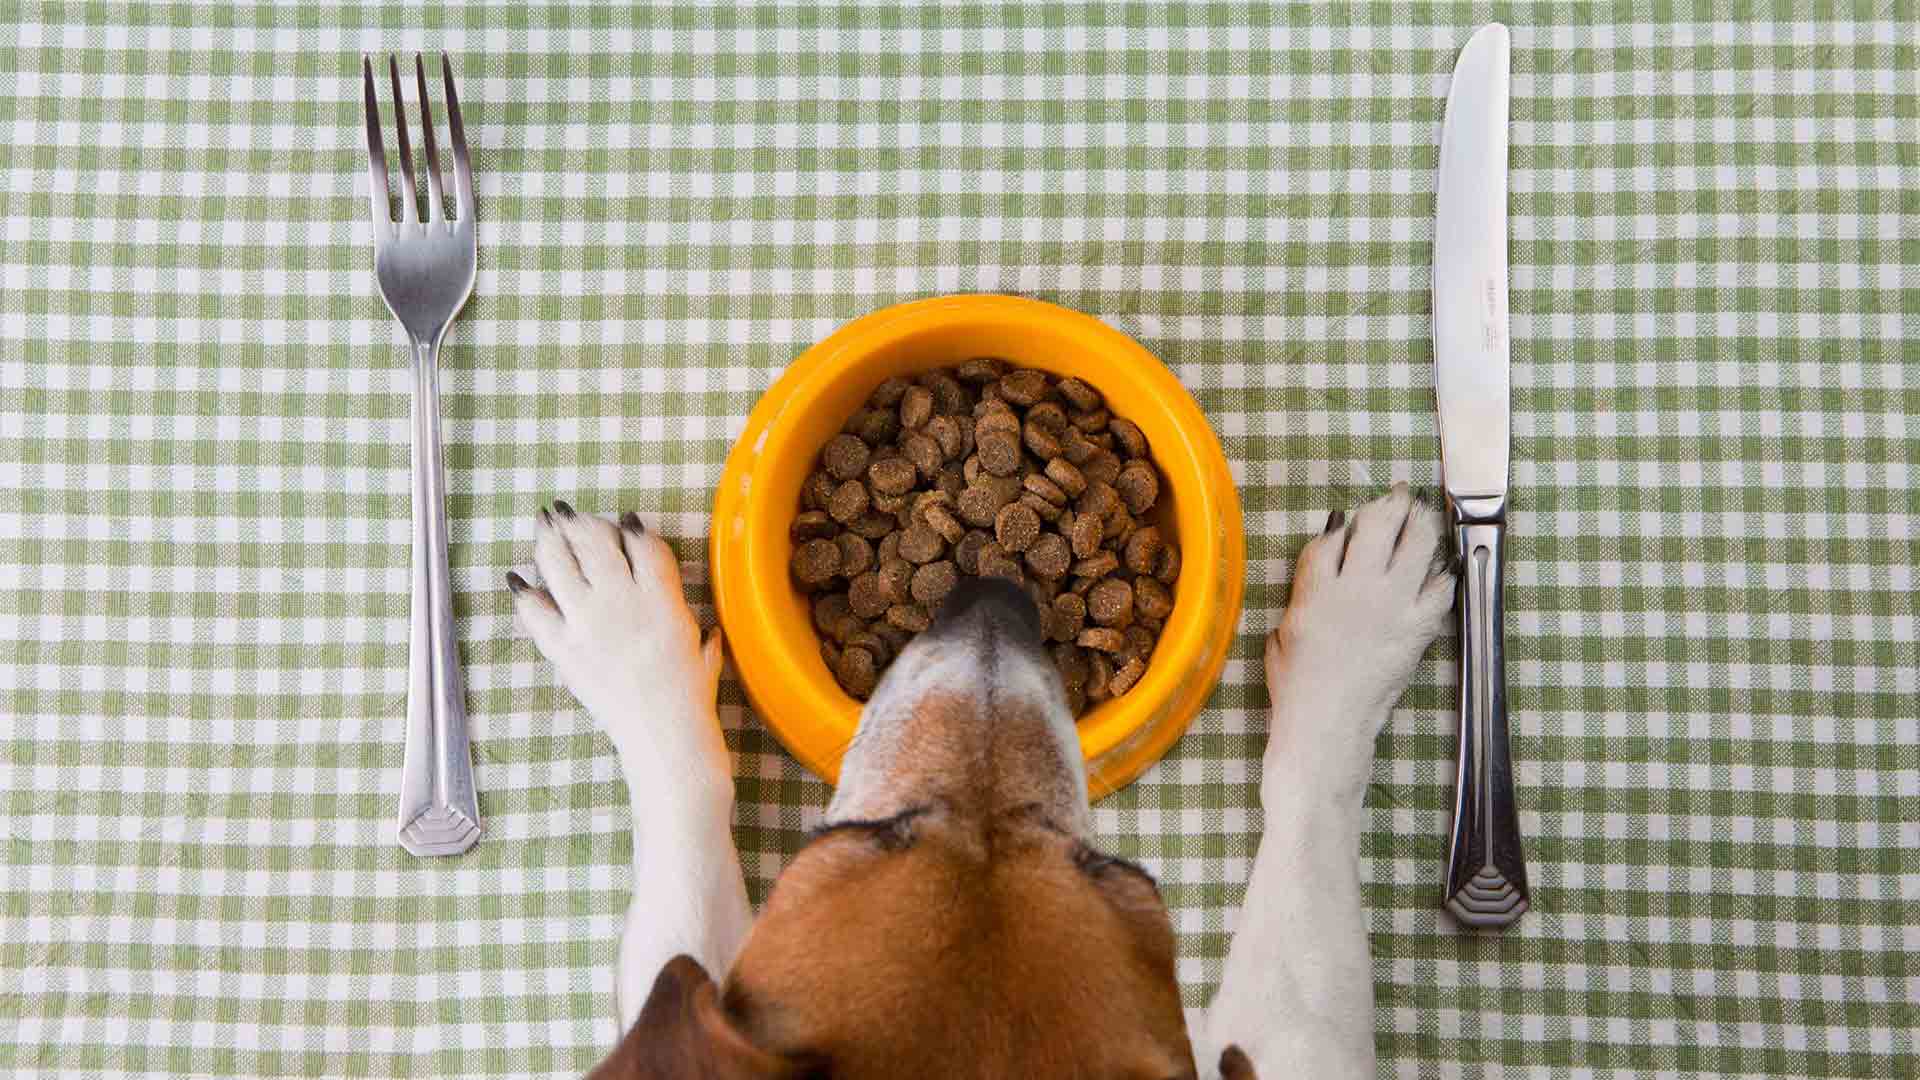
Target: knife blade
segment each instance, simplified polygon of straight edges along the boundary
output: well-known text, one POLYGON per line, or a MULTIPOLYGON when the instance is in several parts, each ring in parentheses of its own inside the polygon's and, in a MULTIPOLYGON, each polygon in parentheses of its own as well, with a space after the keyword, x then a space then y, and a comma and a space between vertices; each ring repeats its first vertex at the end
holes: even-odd
POLYGON ((1456 610, 1460 633, 1457 790, 1443 906, 1469 927, 1496 928, 1513 924, 1531 905, 1515 800, 1507 729, 1502 588, 1510 449, 1507 174, 1511 42, 1506 27, 1495 22, 1477 30, 1460 52, 1448 94, 1439 151, 1433 278, 1435 380, 1442 473, 1461 572, 1456 610))

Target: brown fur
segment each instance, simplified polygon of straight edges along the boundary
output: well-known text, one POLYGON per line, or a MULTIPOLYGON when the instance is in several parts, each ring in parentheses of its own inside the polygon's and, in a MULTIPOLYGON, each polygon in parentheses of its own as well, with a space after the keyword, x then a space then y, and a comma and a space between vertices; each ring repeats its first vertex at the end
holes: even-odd
MULTIPOLYGON (((1109 1077, 1165 1080, 1196 1075, 1175 973, 1171 921, 1150 877, 1088 848, 1057 815, 1061 769, 1038 708, 1012 703, 982 717, 971 696, 932 692, 920 701, 899 736, 905 740, 886 781, 889 818, 833 824, 782 875, 718 995, 698 965, 682 957, 664 969, 637 1024, 595 1077, 831 1076, 836 1078, 957 1077, 1109 1077)), ((1251 1077, 1240 1057, 1227 1075, 1251 1077)))
POLYGON ((662 970, 638 1019, 611 1056, 589 1074, 589 1080, 645 1080, 680 1078, 691 1080, 761 1077, 790 1077, 803 1075, 790 1064, 749 1044, 721 1011, 714 984, 700 964, 685 955, 671 960, 662 970))

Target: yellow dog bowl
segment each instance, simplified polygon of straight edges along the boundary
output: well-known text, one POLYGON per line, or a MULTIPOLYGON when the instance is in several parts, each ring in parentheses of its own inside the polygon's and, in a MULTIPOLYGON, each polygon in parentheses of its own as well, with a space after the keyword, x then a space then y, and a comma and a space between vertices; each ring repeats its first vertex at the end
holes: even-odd
POLYGON ((1189 725, 1223 669, 1240 613, 1246 562, 1241 510, 1228 463, 1199 406, 1170 371, 1140 345, 1095 319, 1046 303, 1004 296, 964 295, 901 304, 857 319, 802 354, 760 400, 726 462, 714 503, 710 545, 712 583, 719 615, 749 698, 772 731, 805 766, 832 783, 855 731, 861 706, 841 690, 821 657, 808 606, 789 578, 789 527, 798 510, 800 490, 821 449, 882 380, 987 356, 1082 379, 1103 393, 1114 412, 1141 427, 1164 478, 1159 523, 1176 538, 1183 558, 1174 604, 1144 678, 1127 694, 1089 710, 1077 725, 1093 798, 1125 786, 1167 751, 1189 725))

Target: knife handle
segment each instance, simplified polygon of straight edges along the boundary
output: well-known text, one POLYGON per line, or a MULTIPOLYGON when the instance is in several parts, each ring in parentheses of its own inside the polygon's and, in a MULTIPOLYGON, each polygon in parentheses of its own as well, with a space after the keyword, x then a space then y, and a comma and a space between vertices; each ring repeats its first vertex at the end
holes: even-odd
POLYGON ((1505 527, 1503 499, 1461 499, 1454 502, 1454 542, 1461 561, 1457 614, 1460 632, 1459 671, 1458 776, 1444 906, 1462 923, 1472 928, 1501 928, 1512 924, 1528 909, 1530 900, 1515 797, 1509 745, 1504 664, 1502 578, 1505 527))

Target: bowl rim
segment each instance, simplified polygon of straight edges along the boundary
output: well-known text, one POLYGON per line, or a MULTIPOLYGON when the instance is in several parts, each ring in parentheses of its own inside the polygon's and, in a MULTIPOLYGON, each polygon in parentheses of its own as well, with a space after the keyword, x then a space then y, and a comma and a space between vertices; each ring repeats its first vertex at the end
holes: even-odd
POLYGON ((1191 394, 1166 365, 1132 338, 1091 316, 1043 301, 996 294, 957 294, 900 303, 855 318, 800 354, 757 402, 727 456, 714 499, 709 542, 711 592, 746 694, 784 747, 812 771, 833 784, 859 718, 860 705, 830 681, 801 675, 768 606, 754 601, 772 588, 791 589, 783 559, 774 574, 756 543, 752 478, 763 450, 780 444, 820 395, 841 382, 847 359, 863 357, 918 334, 974 323, 1017 323, 1077 342, 1087 353, 1126 367, 1129 381, 1142 385, 1169 414, 1177 443, 1156 437, 1156 461, 1209 527, 1202 551, 1184 550, 1181 586, 1163 636, 1179 643, 1180 652, 1159 658, 1127 697, 1090 710, 1077 727, 1094 799, 1119 789, 1160 758, 1185 731, 1216 684, 1237 630, 1245 579, 1245 541, 1237 487, 1217 436, 1191 394), (1169 473, 1167 461, 1180 460, 1179 480, 1169 473))

